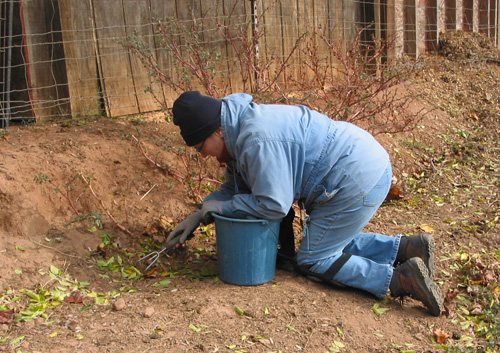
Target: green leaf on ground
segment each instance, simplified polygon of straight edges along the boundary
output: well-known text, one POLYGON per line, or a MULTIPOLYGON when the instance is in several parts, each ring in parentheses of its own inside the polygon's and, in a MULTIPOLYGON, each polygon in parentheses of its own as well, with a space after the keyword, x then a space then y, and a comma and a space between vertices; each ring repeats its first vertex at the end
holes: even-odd
POLYGON ((386 308, 380 307, 380 305, 379 303, 375 303, 371 309, 376 315, 381 315, 387 311, 391 309, 390 308, 386 308))
POLYGON ((168 288, 171 282, 170 280, 166 279, 164 280, 163 280, 154 284, 153 287, 155 287, 168 288))
POLYGON ((238 315, 242 316, 244 315, 244 311, 241 309, 236 305, 235 306, 235 311, 236 311, 238 315))

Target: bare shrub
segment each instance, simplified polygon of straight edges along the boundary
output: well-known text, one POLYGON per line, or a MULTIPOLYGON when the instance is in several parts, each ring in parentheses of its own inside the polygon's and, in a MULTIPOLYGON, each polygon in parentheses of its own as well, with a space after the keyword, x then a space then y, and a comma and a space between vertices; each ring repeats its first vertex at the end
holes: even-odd
POLYGON ((305 58, 304 63, 309 69, 311 74, 308 78, 301 77, 295 84, 303 95, 299 98, 295 95, 295 102, 314 107, 333 119, 346 121, 360 125, 375 135, 381 133, 396 133, 412 130, 425 115, 434 108, 421 109, 416 112, 410 113, 408 108, 419 98, 419 94, 408 89, 404 84, 420 70, 419 62, 406 57, 393 58, 387 57, 394 44, 393 38, 385 39, 378 39, 372 38, 372 42, 363 42, 361 38, 368 28, 362 28, 346 49, 342 41, 329 39, 321 29, 315 30, 314 34, 308 38, 306 48, 301 51, 305 58), (327 48, 335 65, 331 66, 326 63, 328 56, 320 55, 318 48, 319 44, 327 48), (309 82, 309 86, 305 88, 303 82, 309 82), (317 59, 323 57, 323 61, 317 59))
MULTIPOLYGON (((403 83, 418 71, 418 62, 405 57, 391 59, 388 55, 394 44, 392 39, 373 39, 368 42, 360 40, 368 35, 367 28, 361 28, 351 43, 346 43, 329 38, 321 28, 308 27, 307 31, 297 36, 296 42, 288 52, 277 56, 277 50, 264 44, 265 32, 260 31, 255 18, 245 23, 233 21, 232 11, 227 17, 213 16, 196 20, 182 21, 172 18, 150 20, 154 30, 155 43, 167 53, 174 63, 175 70, 164 71, 158 61, 156 49, 149 46, 144 38, 138 35, 131 36, 126 44, 142 61, 154 80, 167 86, 177 93, 194 88, 199 89, 214 97, 222 97, 235 91, 252 94, 257 101, 268 103, 302 104, 321 111, 333 119, 347 121, 360 125, 374 134, 383 133, 396 133, 411 130, 428 111, 424 109, 410 115, 408 108, 418 97, 416 93, 407 90, 403 83), (205 40, 202 35, 209 27, 217 31, 221 40, 227 45, 225 54, 214 44, 205 40), (299 71, 291 66, 291 62, 299 57, 302 67, 299 71), (258 55, 264 47, 266 55, 258 55)), ((166 103, 158 99, 164 108, 168 109, 166 103)))

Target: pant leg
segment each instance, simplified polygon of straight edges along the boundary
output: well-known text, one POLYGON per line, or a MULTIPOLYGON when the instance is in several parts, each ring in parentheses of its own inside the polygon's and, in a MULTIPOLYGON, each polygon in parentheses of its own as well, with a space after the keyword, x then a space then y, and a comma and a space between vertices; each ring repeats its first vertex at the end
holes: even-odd
POLYGON ((295 241, 294 236, 293 223, 295 216, 295 212, 293 207, 291 207, 286 217, 283 218, 280 224, 279 233, 279 244, 278 255, 287 258, 291 259, 295 257, 295 241))
POLYGON ((334 277, 334 281, 348 286, 358 288, 369 292, 380 298, 384 297, 388 289, 393 270, 392 264, 394 263, 399 245, 399 237, 392 237, 380 234, 367 234, 367 239, 363 239, 364 233, 360 233, 383 202, 391 184, 392 171, 389 166, 386 171, 374 188, 364 197, 348 207, 336 203, 334 198, 331 202, 312 208, 302 242, 299 249, 297 260, 299 265, 312 265, 310 271, 320 274, 325 273, 330 267, 343 253, 346 248, 355 252, 334 277))
POLYGON ((398 235, 394 237, 389 237, 383 234, 371 233, 358 233, 353 239, 344 249, 343 251, 350 254, 360 256, 382 264, 386 263, 387 264, 394 265, 399 247, 401 235, 398 235))

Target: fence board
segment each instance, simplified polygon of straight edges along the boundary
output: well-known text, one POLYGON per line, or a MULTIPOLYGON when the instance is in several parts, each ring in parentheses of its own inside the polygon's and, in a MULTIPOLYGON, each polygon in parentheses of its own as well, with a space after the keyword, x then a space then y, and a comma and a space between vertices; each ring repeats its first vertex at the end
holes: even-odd
POLYGON ((489 4, 489 0, 484 0, 479 3, 478 10, 478 32, 483 34, 488 35, 489 27, 489 15, 488 10, 489 4))
MULTIPOLYGON (((147 112, 160 109, 160 106, 153 96, 159 97, 163 100, 163 91, 161 85, 154 83, 148 72, 140 60, 138 56, 129 51, 128 54, 130 62, 132 78, 136 97, 138 102, 139 112, 147 112), (146 91, 151 88, 152 93, 146 91)), ((149 1, 123 0, 123 11, 125 27, 125 34, 128 37, 135 33, 144 38, 149 47, 154 48, 152 28, 147 22, 151 17, 150 6, 149 1)))
MULTIPOLYGON (((343 0, 332 0, 330 3, 330 9, 329 18, 330 22, 329 26, 330 40, 334 43, 342 43, 343 33, 343 0)), ((337 58, 331 55, 331 70, 333 71, 332 75, 335 75, 335 67, 338 67, 339 62, 337 58)))
POLYGON ((108 116, 116 116, 139 113, 138 105, 135 93, 129 56, 127 51, 120 42, 126 39, 125 27, 122 9, 117 7, 117 2, 112 0, 90 0, 93 7, 95 21, 98 52, 99 60, 103 74, 102 78, 102 85, 103 95, 108 116))
POLYGON ((342 1, 342 26, 343 30, 342 34, 342 41, 344 44, 344 46, 350 46, 357 34, 356 23, 360 17, 358 7, 354 2, 350 1, 342 1))
POLYGON ((263 31, 263 40, 259 42, 260 52, 260 56, 268 59, 260 61, 271 63, 269 66, 269 76, 270 76, 268 84, 275 80, 279 83, 284 81, 283 74, 278 74, 281 59, 283 59, 283 48, 282 37, 283 39, 282 27, 281 0, 260 0, 258 8, 260 30, 263 31))
POLYGON ((494 0, 490 0, 490 5, 488 9, 489 13, 490 13, 488 25, 489 26, 489 30, 486 34, 496 42, 496 29, 498 20, 497 17, 497 2, 494 0))
MULTIPOLYGON (((296 36, 299 36, 310 31, 314 30, 314 18, 313 20, 314 12, 314 8, 309 0, 297 0, 297 13, 295 16, 297 19, 297 32, 296 36)), ((300 49, 298 53, 299 61, 300 65, 299 70, 299 79, 304 82, 308 82, 308 80, 312 79, 314 74, 312 70, 307 67, 302 63, 305 61, 309 61, 307 53, 307 46, 311 43, 304 41, 300 45, 300 49)), ((316 39, 317 41, 320 39, 316 39)), ((306 39, 308 41, 310 40, 306 39)))
MULTIPOLYGON (((251 16, 251 1, 223 0, 223 24, 229 26, 235 37, 235 45, 240 45, 243 43, 237 37, 238 33, 246 33, 248 38, 252 39, 252 27, 250 26, 251 16)), ((254 71, 246 67, 242 67, 237 73, 233 71, 235 75, 230 77, 230 87, 231 93, 245 91, 249 92, 249 86, 254 80, 253 75, 254 71)), ((231 43, 225 43, 225 52, 228 69, 236 67, 239 67, 238 59, 237 55, 248 55, 241 46, 238 53, 231 43)))
MULTIPOLYGON (((195 31, 198 25, 202 15, 201 10, 201 6, 200 2, 203 0, 190 0, 189 2, 180 0, 176 0, 177 8, 177 18, 176 20, 183 24, 183 26, 189 31, 195 31)), ((197 79, 192 79, 189 89, 194 90, 198 90, 205 94, 209 94, 208 93, 202 83, 197 79)), ((189 54, 189 49, 186 47, 187 43, 181 43, 180 41, 181 50, 183 57, 188 58, 189 54)), ((199 38, 202 38, 202 32, 199 38)))
POLYGON ((282 42, 283 50, 283 60, 286 60, 286 73, 284 76, 285 84, 290 90, 289 83, 293 83, 294 80, 301 80, 301 73, 305 67, 303 67, 300 54, 300 48, 304 48, 303 43, 299 43, 297 42, 299 38, 304 32, 305 28, 300 26, 299 25, 299 14, 297 6, 297 2, 280 1, 281 19, 282 42))
POLYGON ((69 110, 68 97, 66 71, 64 65, 64 55, 61 44, 60 34, 59 13, 54 9, 58 6, 52 0, 22 0, 21 6, 26 44, 26 50, 27 74, 30 79, 29 86, 31 90, 31 102, 34 114, 37 118, 65 114, 69 110))
MULTIPOLYGON (((159 41, 155 37, 154 43, 156 58, 160 70, 170 77, 175 77, 178 75, 179 71, 177 66, 171 55, 169 55, 159 41)), ((152 18, 158 21, 165 21, 166 18, 176 18, 177 14, 176 5, 176 1, 155 0, 151 0, 151 14, 152 18)), ((162 88, 165 99, 165 104, 167 107, 171 107, 178 94, 173 88, 166 84, 162 84, 162 88)), ((152 30, 156 35, 155 29, 152 30)))
POLYGON ((416 2, 419 0, 405 0, 404 23, 404 40, 405 44, 404 49, 405 54, 412 56, 417 56, 417 37, 416 33, 417 19, 416 14, 417 16, 416 2))
POLYGON ((71 111, 72 115, 96 115, 100 113, 99 103, 98 98, 99 94, 97 68, 95 57, 95 49, 93 41, 90 5, 88 1, 75 0, 71 1, 58 1, 61 18, 61 24, 66 65, 71 111))
POLYGON ((424 51, 434 51, 438 49, 439 23, 438 24, 439 14, 438 0, 429 0, 426 5, 425 17, 426 19, 424 26, 425 29, 424 34, 424 40, 425 42, 424 51))
POLYGON ((443 32, 455 30, 462 27, 460 22, 461 18, 458 18, 457 13, 457 7, 456 0, 439 0, 439 8, 442 9, 440 16, 440 26, 439 31, 443 32))
POLYGON ((216 63, 216 67, 215 71, 219 73, 219 75, 214 77, 215 87, 219 87, 219 89, 212 91, 212 94, 218 98, 223 98, 219 96, 225 96, 231 85, 231 77, 229 74, 229 68, 227 52, 227 44, 225 41, 224 36, 219 30, 218 26, 224 23, 224 19, 223 4, 219 2, 218 3, 205 1, 200 4, 200 10, 202 15, 201 20, 201 29, 203 34, 202 39, 205 44, 206 42, 206 49, 219 56, 219 60, 216 63))
POLYGON ((462 29, 465 31, 473 31, 474 25, 474 0, 462 0, 462 10, 461 14, 462 20, 462 29))
MULTIPOLYGON (((335 18, 332 14, 332 10, 330 7, 334 2, 327 0, 314 0, 314 17, 315 21, 314 24, 315 28, 319 28, 325 35, 325 36, 331 40, 335 40, 335 35, 333 29, 334 20, 335 18)), ((334 58, 332 56, 325 42, 318 38, 317 40, 319 53, 321 53, 321 58, 324 59, 323 64, 328 66, 329 70, 333 69, 334 58)), ((334 73, 330 70, 330 74, 334 73)))

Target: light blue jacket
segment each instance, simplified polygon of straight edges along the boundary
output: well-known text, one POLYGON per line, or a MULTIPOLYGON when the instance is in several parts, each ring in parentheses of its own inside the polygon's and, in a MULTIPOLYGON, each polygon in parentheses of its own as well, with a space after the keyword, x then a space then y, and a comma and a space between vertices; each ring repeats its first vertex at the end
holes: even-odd
POLYGON ((222 98, 221 123, 228 152, 235 160, 229 163, 226 172, 226 181, 219 190, 209 195, 205 200, 216 199, 225 201, 222 207, 222 215, 235 218, 243 218, 252 217, 266 219, 280 219, 286 215, 294 201, 302 199, 308 212, 326 202, 340 202, 347 206, 367 194, 379 180, 389 163, 389 156, 382 146, 367 132, 351 124, 332 120, 320 113, 303 106, 257 104, 252 102, 252 96, 242 93, 238 93, 222 98))

